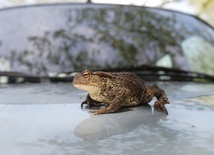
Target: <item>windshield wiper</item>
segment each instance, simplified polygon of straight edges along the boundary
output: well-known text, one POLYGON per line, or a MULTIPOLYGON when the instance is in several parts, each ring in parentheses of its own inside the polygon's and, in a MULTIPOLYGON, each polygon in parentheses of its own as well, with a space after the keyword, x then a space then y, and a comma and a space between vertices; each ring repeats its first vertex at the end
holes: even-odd
MULTIPOLYGON (((214 76, 209 75, 200 73, 181 70, 163 67, 151 66, 146 65, 142 65, 142 66, 126 68, 103 69, 101 69, 102 71, 111 72, 133 72, 139 76, 141 78, 146 81, 176 81, 203 82, 214 82, 214 76)), ((16 83, 31 83, 52 82, 52 83, 59 82, 72 82, 73 79, 77 71, 73 71, 75 72, 71 72, 59 73, 54 76, 35 76, 27 74, 16 72, 0 72, 0 83, 9 83, 7 84, 16 83)))
POLYGON ((200 73, 182 70, 178 69, 162 67, 145 65, 143 65, 141 66, 129 68, 120 68, 108 70, 103 70, 106 71, 111 71, 118 72, 122 71, 133 72, 146 81, 182 81, 201 82, 214 82, 214 76, 209 75, 200 73))

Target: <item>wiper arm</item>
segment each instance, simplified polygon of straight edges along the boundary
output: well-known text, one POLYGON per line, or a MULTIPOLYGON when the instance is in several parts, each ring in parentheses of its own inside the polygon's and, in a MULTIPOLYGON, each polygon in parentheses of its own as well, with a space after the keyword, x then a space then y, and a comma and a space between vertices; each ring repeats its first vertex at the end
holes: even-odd
MULTIPOLYGON (((135 73, 144 80, 147 81, 176 81, 207 82, 214 82, 214 76, 193 72, 176 69, 161 67, 154 66, 142 65, 142 66, 127 68, 102 69, 104 70, 102 71, 111 72, 133 72, 135 73)), ((69 72, 56 74, 56 76, 35 76, 27 74, 16 72, 0 72, 0 78, 1 83, 33 83, 50 82, 54 82, 52 83, 59 82, 72 82, 73 79, 76 73, 77 72, 69 72), (4 80, 1 80, 3 78, 7 82, 4 82, 4 80)))

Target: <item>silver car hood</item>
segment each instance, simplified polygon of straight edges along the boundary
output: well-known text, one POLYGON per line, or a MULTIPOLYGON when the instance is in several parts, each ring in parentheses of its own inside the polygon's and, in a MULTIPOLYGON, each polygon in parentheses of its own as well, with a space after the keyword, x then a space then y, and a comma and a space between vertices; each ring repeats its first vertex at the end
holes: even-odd
POLYGON ((94 115, 88 112, 87 106, 83 109, 80 108, 80 103, 84 100, 87 93, 76 89, 70 84, 33 84, 13 85, 5 86, 0 88, 1 95, 0 106, 0 149, 2 154, 13 155, 21 155, 26 154, 30 155, 47 154, 137 154, 146 154, 150 153, 155 154, 214 154, 213 146, 214 140, 214 123, 211 122, 214 117, 214 84, 203 84, 175 82, 162 82, 157 84, 165 90, 170 100, 171 104, 166 106, 169 112, 168 116, 163 113, 155 111, 152 107, 155 100, 151 101, 150 105, 131 108, 123 108, 120 112, 111 114, 99 115, 94 115))

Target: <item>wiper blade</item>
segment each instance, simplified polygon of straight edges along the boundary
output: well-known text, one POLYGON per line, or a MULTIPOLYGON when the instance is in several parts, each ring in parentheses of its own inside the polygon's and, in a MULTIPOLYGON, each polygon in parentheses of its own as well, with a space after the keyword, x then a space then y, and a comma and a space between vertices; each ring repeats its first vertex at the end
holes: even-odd
POLYGON ((13 84, 16 83, 33 83, 50 82, 54 82, 52 83, 59 82, 72 82, 74 76, 71 76, 73 77, 67 75, 63 77, 59 76, 53 76, 55 77, 47 76, 36 76, 22 73, 16 72, 0 72, 0 84, 3 83, 13 84))
POLYGON ((103 70, 106 71, 120 72, 122 71, 133 72, 135 73, 144 80, 147 81, 181 81, 200 82, 214 82, 214 76, 209 75, 200 73, 182 70, 178 69, 163 67, 155 66, 143 65, 141 66, 129 68, 119 68, 107 70, 103 70))
MULTIPOLYGON (((142 66, 126 68, 121 68, 105 69, 101 69, 102 71, 111 72, 133 72, 139 76, 141 78, 146 81, 175 81, 202 82, 214 82, 214 76, 209 75, 200 73, 181 70, 163 67, 151 66, 146 65, 142 65, 142 66)), ((73 72, 59 73, 54 76, 35 76, 27 74, 16 72, 0 72, 0 83, 9 83, 7 84, 16 83, 33 83, 50 82, 54 83, 59 82, 72 82, 74 77, 77 72, 73 72)))

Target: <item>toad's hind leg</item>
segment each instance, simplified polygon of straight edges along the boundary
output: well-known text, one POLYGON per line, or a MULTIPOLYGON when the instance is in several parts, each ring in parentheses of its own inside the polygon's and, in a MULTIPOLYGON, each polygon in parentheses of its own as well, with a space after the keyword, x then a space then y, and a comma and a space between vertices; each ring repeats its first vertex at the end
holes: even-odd
POLYGON ((168 112, 165 106, 165 104, 170 104, 170 103, 166 95, 165 91, 160 88, 155 84, 153 84, 148 87, 150 88, 148 88, 151 95, 156 97, 157 99, 157 100, 154 105, 154 108, 159 111, 163 111, 164 113, 168 114, 168 112))

